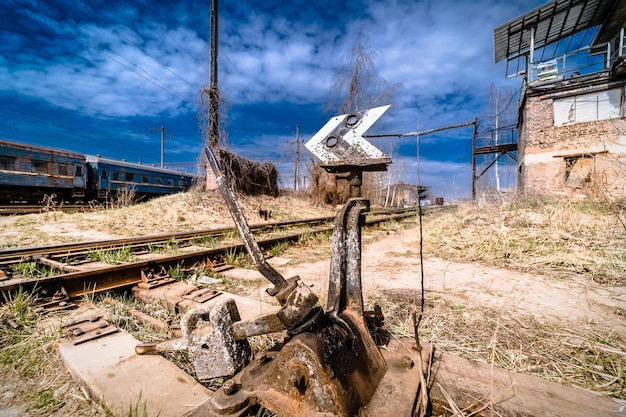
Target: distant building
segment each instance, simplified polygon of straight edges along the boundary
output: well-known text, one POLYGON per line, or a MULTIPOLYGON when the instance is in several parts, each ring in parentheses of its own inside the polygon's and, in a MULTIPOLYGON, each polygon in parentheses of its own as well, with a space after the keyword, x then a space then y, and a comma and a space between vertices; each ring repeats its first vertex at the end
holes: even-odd
POLYGON ((595 196, 612 200, 626 198, 626 32, 626 0, 555 0, 547 3, 501 26, 494 30, 495 61, 507 61, 507 76, 524 76, 519 105, 518 132, 518 190, 528 195, 579 196, 595 196))
POLYGON ((407 206, 417 206, 419 201, 421 205, 426 205, 433 204, 432 197, 431 187, 427 186, 414 185, 403 183, 399 183, 388 186, 385 193, 389 196, 386 206, 406 207, 407 206))

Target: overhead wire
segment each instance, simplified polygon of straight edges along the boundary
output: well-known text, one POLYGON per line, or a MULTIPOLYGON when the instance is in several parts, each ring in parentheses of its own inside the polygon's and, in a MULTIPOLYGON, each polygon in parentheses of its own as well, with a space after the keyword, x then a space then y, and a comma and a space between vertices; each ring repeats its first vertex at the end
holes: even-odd
MULTIPOLYGON (((93 35, 86 30, 75 27, 75 31, 92 39, 95 43, 95 45, 89 42, 85 39, 78 36, 69 28, 75 25, 66 17, 48 0, 43 0, 49 7, 57 13, 59 19, 67 23, 69 26, 64 26, 54 19, 51 18, 50 21, 62 30, 76 37, 79 42, 93 49, 149 82, 161 89, 175 96, 184 102, 191 102, 187 99, 171 88, 157 77, 152 74, 118 52, 111 48, 107 48, 110 54, 100 46, 106 44, 97 37, 93 35), (115 57, 112 54, 116 55, 128 63, 128 65, 115 57)), ((41 13, 33 8, 22 0, 15 0, 21 5, 36 15, 41 13)))

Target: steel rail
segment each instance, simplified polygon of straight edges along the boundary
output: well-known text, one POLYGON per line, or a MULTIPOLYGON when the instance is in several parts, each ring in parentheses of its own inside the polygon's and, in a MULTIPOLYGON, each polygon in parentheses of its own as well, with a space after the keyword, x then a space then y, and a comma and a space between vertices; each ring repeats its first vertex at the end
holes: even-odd
MULTIPOLYGON (((234 226, 227 226, 196 231, 163 234, 99 241, 81 242, 25 248, 11 248, 0 250, 0 266, 5 266, 17 262, 23 259, 36 256, 59 257, 65 257, 70 253, 75 256, 78 252, 87 253, 94 250, 111 249, 117 247, 127 247, 136 248, 154 244, 167 243, 173 239, 180 242, 208 236, 220 236, 236 230, 234 226)), ((320 217, 315 218, 251 225, 250 227, 256 231, 268 230, 278 227, 282 228, 303 225, 312 225, 329 223, 333 221, 334 217, 320 217)))
MULTIPOLYGON (((18 248, 8 248, 0 250, 0 267, 20 262, 21 260, 41 256, 53 259, 65 258, 69 255, 74 256, 84 255, 92 251, 112 249, 118 247, 128 247, 135 249, 151 245, 168 243, 173 239, 179 243, 203 237, 224 235, 236 230, 235 226, 225 226, 216 228, 194 231, 152 235, 129 238, 116 239, 101 241, 76 242, 58 245, 48 245, 36 247, 18 248)), ((334 216, 312 218, 250 225, 251 230, 259 231, 299 226, 311 226, 330 223, 334 222, 334 216)), ((410 212, 415 208, 405 209, 394 209, 380 210, 372 212, 371 216, 410 212)))
MULTIPOLYGON (((199 263, 217 259, 227 253, 234 251, 244 251, 243 243, 222 247, 203 250, 197 252, 168 256, 162 258, 119 265, 86 271, 65 273, 56 276, 43 278, 15 279, 0 281, 0 292, 6 295, 19 289, 30 291, 37 288, 51 294, 62 286, 70 297, 74 298, 109 290, 119 289, 135 285, 141 282, 141 271, 147 268, 171 268, 175 267, 190 268, 199 263)), ((305 231, 277 237, 258 240, 259 246, 264 249, 285 241, 290 242, 297 241, 305 231)), ((365 225, 373 225, 389 221, 415 216, 418 212, 412 211, 366 220, 365 225)), ((333 225, 315 229, 312 233, 323 233, 333 230, 333 225)))

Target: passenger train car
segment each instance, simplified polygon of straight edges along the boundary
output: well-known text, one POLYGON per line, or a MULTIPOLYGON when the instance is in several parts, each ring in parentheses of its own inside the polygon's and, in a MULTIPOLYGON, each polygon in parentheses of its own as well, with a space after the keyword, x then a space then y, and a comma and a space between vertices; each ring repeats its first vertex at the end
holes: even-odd
POLYGON ((0 204, 31 203, 41 203, 46 195, 55 195, 59 200, 73 202, 87 202, 93 200, 104 200, 121 190, 132 190, 139 196, 150 197, 175 193, 189 189, 194 180, 194 176, 188 173, 93 156, 89 156, 63 150, 35 146, 0 140, 0 204))

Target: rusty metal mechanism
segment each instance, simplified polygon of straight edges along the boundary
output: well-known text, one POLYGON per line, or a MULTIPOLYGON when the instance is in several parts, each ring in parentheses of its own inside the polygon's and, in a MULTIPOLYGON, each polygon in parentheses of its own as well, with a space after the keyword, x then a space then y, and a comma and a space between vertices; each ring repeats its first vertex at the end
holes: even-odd
MULTIPOLYGON (((333 234, 328 303, 325 312, 318 304, 318 297, 296 277, 286 279, 267 263, 252 234, 234 195, 228 186, 210 149, 206 148, 206 153, 220 189, 255 266, 274 286, 267 291, 278 300, 281 306, 277 313, 259 317, 245 322, 240 320, 236 305, 232 300, 190 311, 181 319, 182 338, 158 343, 137 345, 136 350, 139 354, 167 350, 188 349, 198 377, 204 379, 219 377, 230 377, 208 402, 208 414, 215 416, 242 416, 255 406, 263 406, 283 416, 339 416, 370 415, 367 410, 381 408, 370 403, 375 396, 380 404, 388 400, 387 394, 394 390, 384 383, 385 395, 376 392, 389 367, 367 327, 380 327, 383 319, 381 310, 364 313, 361 280, 361 229, 365 214, 369 209, 369 200, 358 198, 350 199, 336 217, 333 234), (286 330, 288 336, 280 346, 253 359, 247 337, 286 330)), ((414 403, 412 398, 403 398, 410 404, 414 403)))

